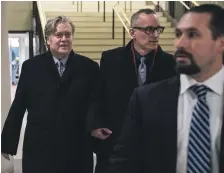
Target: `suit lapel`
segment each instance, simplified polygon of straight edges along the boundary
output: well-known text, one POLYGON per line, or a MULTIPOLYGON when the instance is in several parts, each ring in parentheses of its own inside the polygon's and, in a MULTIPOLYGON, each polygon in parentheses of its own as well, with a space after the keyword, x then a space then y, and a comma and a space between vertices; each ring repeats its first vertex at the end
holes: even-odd
POLYGON ((138 83, 137 84, 136 64, 134 62, 134 57, 131 48, 132 41, 131 40, 125 48, 124 47, 123 55, 121 61, 121 71, 122 79, 126 81, 125 84, 130 85, 127 87, 131 88, 133 88, 137 87, 138 83))
POLYGON ((54 61, 53 56, 49 50, 46 54, 46 62, 47 60, 46 67, 47 70, 50 74, 50 78, 57 81, 60 79, 60 74, 59 76, 58 70, 56 66, 54 61))
POLYGON ((161 73, 160 68, 162 68, 158 66, 162 63, 164 63, 159 61, 164 58, 163 55, 163 51, 161 47, 159 45, 158 48, 156 52, 154 51, 150 53, 150 56, 148 60, 147 71, 145 84, 147 84, 151 82, 154 82, 156 76, 159 76, 158 73, 161 73))
POLYGON ((75 70, 79 70, 81 66, 80 67, 81 59, 77 54, 75 54, 72 50, 71 53, 70 53, 67 61, 65 70, 61 78, 59 74, 59 73, 54 61, 53 56, 50 51, 46 53, 46 60, 47 62, 46 66, 47 70, 50 74, 52 80, 57 81, 64 82, 70 79, 74 73, 75 70))
POLYGON ((72 51, 70 52, 72 53, 70 53, 67 61, 65 70, 61 78, 62 81, 66 81, 66 80, 70 79, 71 75, 73 75, 75 70, 79 69, 80 68, 79 63, 80 60, 78 55, 76 54, 72 51))
POLYGON ((219 172, 222 173, 224 172, 224 97, 223 99, 223 110, 222 125, 221 140, 221 149, 219 150, 221 150, 219 162, 219 169, 220 167, 219 172))
POLYGON ((151 82, 152 82, 153 76, 155 76, 154 73, 156 73, 158 71, 156 66, 158 62, 159 59, 158 58, 160 57, 159 53, 160 55, 160 50, 161 48, 159 47, 157 52, 155 54, 155 51, 152 51, 149 55, 149 56, 146 61, 147 61, 147 66, 146 64, 147 69, 146 78, 145 84, 147 84, 151 82))
MULTIPOLYGON (((172 78, 169 80, 169 84, 166 90, 166 95, 163 100, 160 107, 161 113, 160 112, 161 118, 161 126, 163 130, 163 139, 162 144, 163 142, 166 148, 168 148, 165 150, 169 152, 165 154, 170 158, 170 168, 171 172, 175 172, 176 171, 177 151, 177 119, 178 111, 177 113, 178 105, 178 100, 180 85, 180 81, 179 76, 177 77, 172 78), (170 112, 168 113, 165 112, 170 112)), ((224 172, 224 104, 223 107, 223 120, 221 134, 221 150, 219 162, 219 172, 222 173, 224 172)))
POLYGON ((167 153, 164 154, 164 157, 168 157, 165 160, 169 161, 169 163, 165 163, 163 164, 169 165, 169 170, 173 170, 170 172, 174 172, 176 171, 177 151, 177 117, 178 111, 177 113, 178 105, 178 101, 180 85, 180 81, 179 76, 174 77, 168 80, 168 85, 165 86, 164 91, 164 95, 163 99, 160 104, 160 108, 159 112, 161 112, 157 115, 161 115, 161 123, 162 133, 163 137, 161 142, 164 148, 166 148, 167 153))

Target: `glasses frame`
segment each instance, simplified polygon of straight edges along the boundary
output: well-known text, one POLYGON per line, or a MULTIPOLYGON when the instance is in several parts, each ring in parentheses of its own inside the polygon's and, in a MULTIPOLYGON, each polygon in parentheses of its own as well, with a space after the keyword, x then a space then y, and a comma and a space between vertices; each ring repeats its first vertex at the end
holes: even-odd
POLYGON ((161 26, 154 27, 150 26, 144 27, 139 27, 137 26, 130 29, 136 29, 142 31, 146 34, 149 35, 154 33, 155 31, 156 29, 158 33, 161 34, 164 32, 165 27, 161 26), (151 30, 153 31, 148 31, 151 30))

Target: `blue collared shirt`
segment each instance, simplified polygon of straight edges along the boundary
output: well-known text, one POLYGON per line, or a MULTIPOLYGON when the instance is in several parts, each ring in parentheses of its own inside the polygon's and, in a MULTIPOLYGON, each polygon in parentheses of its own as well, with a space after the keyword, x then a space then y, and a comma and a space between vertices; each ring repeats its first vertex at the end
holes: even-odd
POLYGON ((55 64, 59 62, 62 62, 64 66, 65 68, 66 66, 66 62, 67 64, 68 57, 66 57, 64 58, 59 61, 59 59, 57 59, 57 58, 53 56, 53 57, 55 64))

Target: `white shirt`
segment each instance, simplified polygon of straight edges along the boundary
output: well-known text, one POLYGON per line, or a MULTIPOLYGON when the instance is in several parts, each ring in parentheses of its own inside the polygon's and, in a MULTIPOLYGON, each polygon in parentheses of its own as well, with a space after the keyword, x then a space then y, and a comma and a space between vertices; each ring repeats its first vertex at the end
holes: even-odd
POLYGON ((221 139, 222 118, 223 112, 223 107, 224 99, 223 101, 224 77, 224 65, 222 69, 210 78, 203 82, 199 83, 190 77, 186 75, 180 75, 180 91, 178 103, 178 129, 177 152, 178 150, 177 157, 177 166, 176 173, 185 173, 187 172, 188 138, 190 126, 191 119, 194 106, 197 101, 197 97, 189 88, 196 83, 200 84, 198 85, 203 84, 211 89, 213 91, 208 91, 206 98, 209 107, 210 113, 210 126, 211 130, 212 152, 212 173, 219 173, 219 162, 221 139))

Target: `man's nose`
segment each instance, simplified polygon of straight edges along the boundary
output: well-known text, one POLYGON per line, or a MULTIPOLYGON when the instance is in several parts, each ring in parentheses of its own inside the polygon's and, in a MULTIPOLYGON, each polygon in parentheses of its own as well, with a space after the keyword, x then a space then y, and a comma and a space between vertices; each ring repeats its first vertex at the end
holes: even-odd
POLYGON ((67 40, 67 38, 65 34, 64 33, 61 39, 63 41, 67 40))
POLYGON ((177 48, 184 48, 188 47, 189 43, 189 40, 183 35, 181 36, 180 37, 175 39, 174 47, 175 46, 177 48))
POLYGON ((160 35, 160 33, 156 30, 154 30, 153 35, 154 37, 158 38, 160 35))

